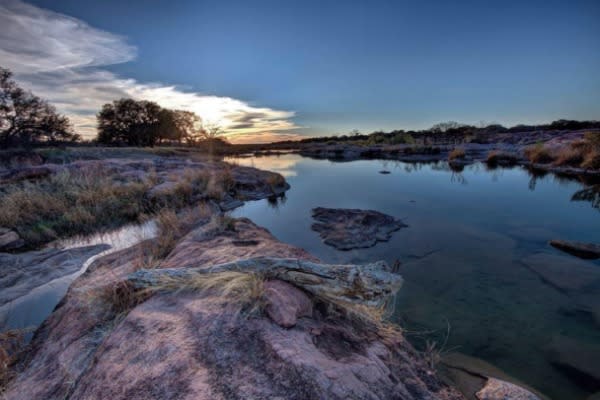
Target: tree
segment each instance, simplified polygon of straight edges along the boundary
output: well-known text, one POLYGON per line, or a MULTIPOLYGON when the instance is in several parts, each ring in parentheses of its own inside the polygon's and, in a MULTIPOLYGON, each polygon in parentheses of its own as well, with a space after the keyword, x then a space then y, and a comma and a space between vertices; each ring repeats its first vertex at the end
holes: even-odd
POLYGON ((0 67, 0 148, 7 148, 13 146, 28 146, 41 143, 53 143, 79 140, 79 135, 75 134, 67 117, 57 113, 55 108, 46 101, 23 89, 12 79, 12 73, 7 69, 0 67))
POLYGON ((126 144, 132 146, 154 146, 161 137, 160 131, 161 124, 165 130, 171 122, 166 119, 166 115, 162 113, 162 124, 161 123, 161 113, 163 110, 158 104, 148 101, 139 101, 124 98, 104 105, 101 110, 97 115, 98 125, 98 142, 104 144, 126 144))

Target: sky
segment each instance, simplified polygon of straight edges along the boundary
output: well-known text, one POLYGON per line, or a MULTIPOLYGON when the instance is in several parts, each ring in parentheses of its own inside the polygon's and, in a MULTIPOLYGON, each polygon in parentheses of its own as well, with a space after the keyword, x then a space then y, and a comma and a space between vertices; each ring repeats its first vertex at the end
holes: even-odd
POLYGON ((541 123, 559 119, 600 119, 600 0, 573 0, 355 1, 273 1, 131 0, 127 1, 39 0, 32 1, 0 0, 0 66, 11 68, 20 83, 51 102, 70 117, 79 132, 90 138, 95 135, 95 115, 103 103, 122 97, 152 100, 165 107, 194 111, 207 122, 221 124, 232 142, 262 142, 350 132, 401 129, 423 129, 441 121, 453 120, 471 124, 500 123, 510 126, 520 123, 541 123))

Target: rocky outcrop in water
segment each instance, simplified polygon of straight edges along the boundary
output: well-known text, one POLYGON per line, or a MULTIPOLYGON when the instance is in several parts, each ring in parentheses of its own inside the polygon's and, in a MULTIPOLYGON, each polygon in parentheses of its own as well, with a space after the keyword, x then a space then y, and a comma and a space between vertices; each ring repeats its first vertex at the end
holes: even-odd
POLYGON ((325 244, 332 246, 340 250, 348 250, 358 248, 366 248, 374 246, 379 241, 388 241, 391 237, 392 233, 404 227, 408 227, 403 222, 391 216, 372 210, 346 209, 335 209, 319 207, 312 210, 312 217, 319 222, 312 224, 312 229, 319 233, 325 244))
POLYGON ((459 393, 439 381, 399 332, 381 330, 368 318, 364 319, 347 307, 380 303, 390 292, 370 286, 384 277, 397 284, 399 277, 382 264, 375 264, 363 271, 356 266, 328 268, 300 249, 278 242, 264 230, 245 220, 239 220, 229 229, 219 229, 210 223, 197 228, 184 237, 157 270, 136 272, 136 261, 143 246, 152 246, 152 241, 100 258, 74 283, 60 305, 35 334, 29 355, 20 364, 21 372, 5 393, 7 399, 82 399, 101 398, 122 399, 397 399, 464 399, 459 393), (356 282, 354 292, 368 301, 363 305, 348 302, 350 282, 356 282), (152 290, 137 293, 137 283, 152 290), (324 293, 335 297, 327 300, 313 293, 324 293), (346 296, 337 297, 338 286, 346 296))
POLYGON ((600 258, 600 245, 598 244, 577 242, 572 241, 556 240, 552 240, 548 243, 554 247, 558 249, 581 258, 586 259, 596 259, 600 258))

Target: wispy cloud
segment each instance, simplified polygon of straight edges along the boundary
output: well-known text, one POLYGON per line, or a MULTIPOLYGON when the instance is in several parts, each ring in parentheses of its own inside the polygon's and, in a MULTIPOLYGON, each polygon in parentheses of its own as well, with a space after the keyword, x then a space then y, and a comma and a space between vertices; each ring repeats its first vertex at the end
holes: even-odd
POLYGON ((181 90, 178 86, 159 83, 146 83, 118 76, 102 67, 134 60, 137 50, 122 37, 92 27, 80 20, 44 9, 16 0, 0 0, 0 65, 11 69, 20 83, 53 103, 59 110, 70 117, 78 132, 92 138, 96 133, 95 114, 103 104, 121 97, 128 97, 154 101, 164 107, 194 111, 206 121, 221 124, 232 141, 245 142, 253 141, 260 142, 296 138, 294 130, 299 128, 292 120, 294 112, 254 106, 234 98, 209 95, 181 90))

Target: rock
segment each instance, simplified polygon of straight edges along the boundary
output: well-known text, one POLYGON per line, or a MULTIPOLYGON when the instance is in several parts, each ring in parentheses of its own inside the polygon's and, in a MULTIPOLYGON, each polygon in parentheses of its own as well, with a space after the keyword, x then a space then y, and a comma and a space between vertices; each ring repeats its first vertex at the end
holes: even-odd
POLYGON ((384 261, 361 265, 329 265, 293 258, 257 257, 206 267, 161 269, 142 269, 128 276, 127 280, 130 285, 138 289, 145 289, 160 285, 163 281, 176 279, 185 281, 193 278, 199 274, 212 274, 224 272, 252 272, 266 279, 278 279, 292 284, 322 299, 335 299, 339 301, 372 307, 382 307, 387 299, 398 291, 403 281, 399 275, 391 271, 384 261))
MULTIPOLYGON (((351 321, 327 312, 328 307, 321 307, 310 315, 303 305, 297 308, 304 317, 297 319, 294 327, 284 328, 262 313, 245 316, 223 296, 211 290, 199 291, 157 292, 149 298, 131 298, 127 310, 112 311, 111 296, 119 295, 119 304, 129 292, 124 280, 134 272, 141 246, 131 248, 99 258, 73 283, 61 304, 36 332, 28 354, 19 366, 21 372, 2 395, 11 400, 35 400, 65 398, 76 400, 100 398, 141 400, 150 398, 171 399, 342 399, 465 400, 460 394, 437 379, 434 373, 420 360, 417 352, 400 336, 385 340, 376 334, 369 335, 360 321, 351 321)), ((266 232, 247 221, 237 225, 235 232, 221 231, 209 235, 206 229, 198 229, 176 245, 169 263, 179 260, 198 269, 240 263, 239 271, 244 271, 244 254, 253 253, 259 246, 264 257, 292 257, 308 253, 278 242, 266 232), (232 240, 260 236, 260 245, 248 247, 234 247, 232 240), (197 260, 180 258, 184 255, 200 255, 197 260)), ((276 289, 277 295, 270 298, 283 304, 296 303, 300 292, 313 301, 314 296, 288 288, 289 283, 266 282, 267 290, 276 289)), ((354 266, 346 270, 356 271, 361 268, 354 266)), ((326 269, 314 266, 313 271, 326 269)))
POLYGON ((75 248, 67 250, 55 249, 47 249, 17 254, 0 253, 0 306, 28 293, 35 288, 58 278, 77 272, 87 259, 109 248, 107 245, 98 245, 75 248))
POLYGON ((600 286, 600 269, 591 263, 569 257, 555 255, 543 253, 538 253, 523 259, 523 263, 534 272, 540 276, 543 281, 560 291, 577 291, 598 289, 600 286))
POLYGON ((487 400, 506 399, 549 400, 532 388, 519 381, 493 365, 483 360, 460 353, 454 352, 444 355, 441 361, 441 372, 469 399, 487 400), (506 393, 506 397, 501 396, 506 393))
POLYGON ((244 205, 244 202, 240 200, 232 198, 231 196, 226 196, 224 200, 219 203, 219 208, 220 206, 221 211, 225 212, 230 211, 234 209, 244 205))
POLYGON ((600 391, 600 369, 598 360, 600 360, 600 345, 570 338, 563 335, 559 335, 554 337, 547 348, 550 361, 572 379, 577 381, 579 385, 591 391, 600 391))
POLYGON ((569 241, 557 240, 552 240, 548 243, 554 247, 560 250, 564 251, 568 253, 584 259, 596 259, 600 258, 600 245, 596 244, 569 241))
POLYGON ((493 378, 489 378, 483 388, 475 394, 479 400, 539 400, 541 399, 532 393, 518 386, 508 382, 493 378))
POLYGON ((20 248, 24 246, 25 244, 24 240, 20 238, 20 236, 15 232, 9 229, 0 227, 0 250, 11 250, 20 248))
POLYGON ((312 303, 306 294, 294 286, 282 281, 276 280, 271 280, 264 283, 264 292, 263 297, 266 304, 266 311, 269 317, 277 324, 285 328, 290 328, 296 325, 297 319, 301 317, 308 317, 312 316, 312 303))
POLYGON ((393 232, 407 226, 399 220, 385 214, 375 211, 370 210, 348 209, 335 209, 319 207, 312 210, 312 216, 319 222, 312 225, 313 230, 319 232, 323 242, 340 250, 348 250, 358 248, 365 248, 374 246, 379 241, 386 241, 390 239, 393 232))
POLYGON ((378 172, 381 174, 391 174, 391 172, 387 170, 382 170, 378 172))

